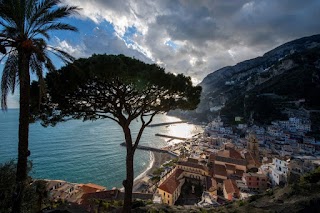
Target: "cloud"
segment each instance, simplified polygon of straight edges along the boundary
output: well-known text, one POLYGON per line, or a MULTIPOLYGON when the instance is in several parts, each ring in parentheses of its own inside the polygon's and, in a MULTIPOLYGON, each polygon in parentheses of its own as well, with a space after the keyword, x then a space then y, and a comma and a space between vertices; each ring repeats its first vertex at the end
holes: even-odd
POLYGON ((98 27, 91 32, 81 37, 81 44, 72 44, 68 42, 60 41, 60 45, 77 55, 89 55, 93 53, 125 54, 145 61, 158 63, 169 71, 177 73, 184 73, 193 77, 194 81, 202 80, 206 75, 224 66, 233 65, 241 61, 261 55, 279 45, 290 40, 309 35, 320 33, 320 14, 318 10, 320 4, 318 0, 303 1, 299 0, 239 0, 235 1, 215 0, 200 0, 196 1, 188 0, 163 0, 159 1, 137 0, 112 0, 108 1, 100 0, 64 0, 65 4, 78 5, 84 9, 80 13, 82 20, 93 20, 98 27), (114 31, 110 32, 103 28, 106 22, 110 23, 114 31))

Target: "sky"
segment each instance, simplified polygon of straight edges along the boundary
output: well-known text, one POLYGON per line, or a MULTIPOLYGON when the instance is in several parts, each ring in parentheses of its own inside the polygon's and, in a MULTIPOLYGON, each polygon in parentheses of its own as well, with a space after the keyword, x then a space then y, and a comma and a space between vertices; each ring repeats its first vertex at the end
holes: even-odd
MULTIPOLYGON (((244 60, 260 56, 266 52, 284 43, 295 39, 320 33, 320 0, 314 0, 183 0, 160 0, 156 1, 146 0, 61 0, 65 4, 79 6, 81 9, 78 14, 63 21, 73 24, 79 29, 79 33, 69 32, 57 32, 53 34, 50 44, 61 48, 76 57, 90 57, 93 53, 100 54, 122 54, 139 59, 147 63, 156 63, 165 68, 167 72, 182 73, 192 77, 194 84, 200 83, 206 75, 226 66, 233 65, 244 60)), ((9 107, 18 107, 18 95, 8 97, 9 107)), ((57 67, 62 66, 60 62, 56 61, 57 67)))

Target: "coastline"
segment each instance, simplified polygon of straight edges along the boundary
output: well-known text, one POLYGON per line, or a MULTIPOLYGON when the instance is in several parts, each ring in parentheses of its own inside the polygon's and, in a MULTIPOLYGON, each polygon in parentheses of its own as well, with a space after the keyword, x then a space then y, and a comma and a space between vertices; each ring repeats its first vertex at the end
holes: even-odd
POLYGON ((175 158, 174 157, 167 153, 163 153, 153 152, 151 150, 151 161, 150 166, 147 168, 148 169, 139 175, 134 179, 133 188, 133 192, 138 192, 147 193, 148 184, 150 177, 154 171, 166 162, 171 160, 175 158))

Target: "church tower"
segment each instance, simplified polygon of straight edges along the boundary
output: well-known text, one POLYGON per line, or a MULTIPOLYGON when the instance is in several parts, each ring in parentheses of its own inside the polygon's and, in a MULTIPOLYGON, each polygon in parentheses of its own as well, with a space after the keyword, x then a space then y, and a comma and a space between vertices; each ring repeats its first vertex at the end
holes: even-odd
POLYGON ((248 142, 247 147, 248 150, 253 156, 258 157, 259 157, 259 144, 255 134, 251 133, 250 133, 248 138, 248 142))

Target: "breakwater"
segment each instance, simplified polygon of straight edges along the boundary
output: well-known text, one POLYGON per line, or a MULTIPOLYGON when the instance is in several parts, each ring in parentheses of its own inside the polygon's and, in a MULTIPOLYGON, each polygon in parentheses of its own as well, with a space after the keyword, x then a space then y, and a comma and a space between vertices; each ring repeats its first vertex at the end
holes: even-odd
POLYGON ((172 139, 185 140, 189 138, 179 137, 173 136, 162 134, 156 133, 155 136, 163 137, 172 139))
MULTIPOLYGON (((178 155, 170 151, 157 148, 147 146, 139 145, 138 144, 137 149, 156 152, 162 153, 166 153, 171 155, 175 157, 178 157, 178 155)), ((121 143, 120 145, 125 147, 126 146, 125 142, 121 143)))
POLYGON ((174 122, 164 122, 155 124, 151 124, 147 126, 149 127, 154 127, 168 125, 175 124, 186 123, 186 121, 176 121, 174 122))

